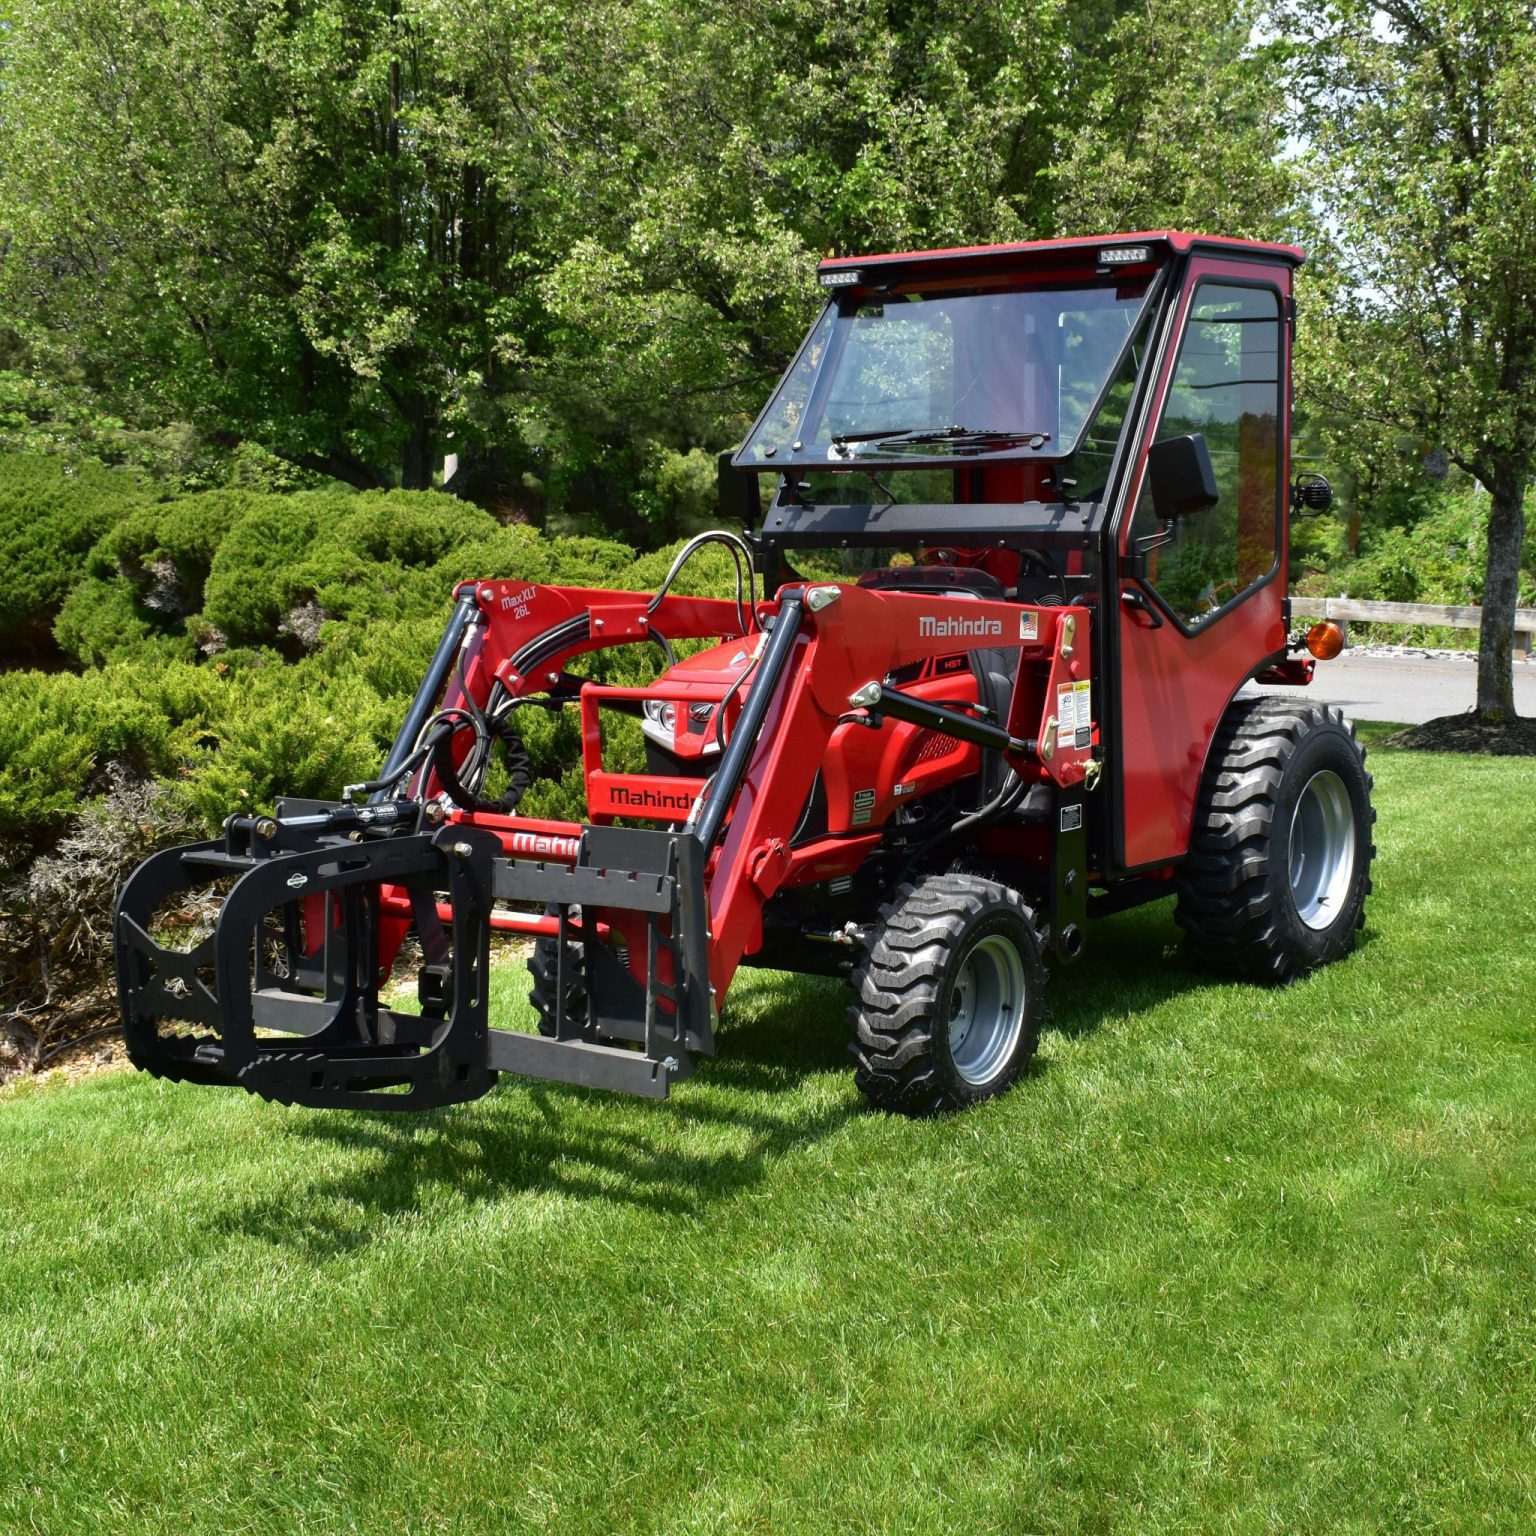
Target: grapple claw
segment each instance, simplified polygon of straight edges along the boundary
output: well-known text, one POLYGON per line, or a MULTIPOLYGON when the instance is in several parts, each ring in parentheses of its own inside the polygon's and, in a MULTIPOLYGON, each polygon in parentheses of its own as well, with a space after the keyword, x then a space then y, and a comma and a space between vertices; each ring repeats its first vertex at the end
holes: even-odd
POLYGON ((274 847, 269 831, 236 817, 224 839, 165 850, 149 859, 128 881, 119 898, 115 934, 119 989, 128 1053, 136 1065, 165 1078, 238 1086, 275 1101, 331 1107, 417 1109, 479 1097, 496 1081, 489 1060, 485 989, 494 837, 458 828, 451 855, 438 834, 395 836, 363 843, 319 831, 274 847), (444 975, 423 1015, 402 1014, 380 1004, 380 896, 390 886, 435 915, 440 894, 453 912, 444 975), (207 884, 211 874, 233 879, 210 934, 184 951, 158 941, 155 920, 175 897, 207 884))

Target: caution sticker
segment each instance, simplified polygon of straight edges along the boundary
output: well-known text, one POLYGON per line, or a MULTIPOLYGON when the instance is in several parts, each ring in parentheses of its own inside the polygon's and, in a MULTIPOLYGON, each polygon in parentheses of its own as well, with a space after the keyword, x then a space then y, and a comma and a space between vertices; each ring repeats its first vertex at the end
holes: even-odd
POLYGON ((1087 746, 1087 739, 1082 739, 1085 732, 1091 733, 1091 684, 1088 680, 1074 683, 1065 683, 1057 685, 1057 705, 1058 739, 1075 747, 1087 746))

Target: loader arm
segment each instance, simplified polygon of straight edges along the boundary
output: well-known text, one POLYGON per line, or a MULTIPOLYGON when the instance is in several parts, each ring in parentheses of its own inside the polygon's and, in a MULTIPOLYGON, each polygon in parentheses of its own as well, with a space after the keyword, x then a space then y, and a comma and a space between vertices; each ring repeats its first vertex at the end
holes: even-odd
MULTIPOLYGON (((660 1096, 714 1048, 719 1007, 743 958, 762 948, 764 906, 785 886, 853 871, 879 847, 879 826, 842 826, 796 844, 793 835, 836 741, 873 724, 851 701, 858 688, 944 654, 1023 637, 1012 715, 1042 709, 1064 635, 1087 623, 1083 610, 1021 610, 1011 604, 955 600, 830 584, 788 587, 750 614, 734 601, 499 583, 466 583, 438 661, 440 695, 417 704, 386 762, 396 781, 361 805, 284 805, 275 818, 232 816, 222 842, 169 851, 147 864, 124 889, 118 913, 118 955, 125 1027, 134 1061, 163 1075, 237 1084, 271 1098, 304 1104, 418 1108, 484 1093, 501 1071, 660 1096), (467 755, 453 739, 572 686, 568 665, 584 654, 659 639, 744 641, 754 656, 718 766, 702 783, 604 770, 599 708, 636 692, 585 681, 573 700, 582 712, 591 814, 587 822, 536 821, 466 803, 454 769, 467 755), (484 974, 491 931, 557 939, 560 954, 580 954, 585 1006, 558 1013, 548 1038, 490 1028, 484 974), (155 923, 168 904, 212 875, 235 876, 212 936, 190 954, 162 944, 155 923), (413 932, 423 951, 418 1015, 381 1002, 402 941, 413 932)), ((1037 716, 1010 755, 1021 774, 1080 778, 1090 743, 1032 756, 1046 727, 1037 716)))

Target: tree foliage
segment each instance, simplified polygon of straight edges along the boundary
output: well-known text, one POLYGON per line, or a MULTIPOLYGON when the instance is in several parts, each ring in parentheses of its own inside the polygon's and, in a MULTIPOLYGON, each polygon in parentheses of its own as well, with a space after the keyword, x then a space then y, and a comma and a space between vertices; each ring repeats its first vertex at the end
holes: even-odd
POLYGON ((1513 717, 1512 642, 1523 533, 1523 500, 1536 460, 1536 17, 1529 7, 1484 0, 1330 0, 1286 7, 1285 18, 1296 42, 1320 202, 1326 202, 1333 240, 1310 345, 1312 397, 1343 423, 1357 422, 1367 445, 1395 432, 1414 455, 1439 448, 1490 494, 1477 711, 1492 722, 1513 717))
POLYGON ((562 506, 669 532, 687 498, 663 506, 665 488, 687 474, 665 457, 730 443, 795 345, 814 301, 813 263, 823 252, 1049 236, 1098 223, 1202 223, 1233 233, 1269 233, 1285 215, 1275 80, 1253 47, 1248 0, 995 0, 916 7, 884 0, 598 1, 577 9, 542 0, 1 0, 8 110, 0 117, 0 220, 9 236, 0 282, 25 360, 14 392, 40 417, 24 381, 69 376, 134 429, 186 420, 215 442, 245 441, 358 486, 426 487, 443 452, 457 452, 466 489, 537 509, 562 506))
MULTIPOLYGON (((11 240, 6 281, 35 353, 56 366, 81 366, 137 417, 170 414, 234 439, 250 438, 295 461, 358 484, 426 485, 444 432, 474 416, 485 376, 518 352, 517 288, 504 280, 523 257, 524 231, 540 219, 541 184, 529 176, 493 190, 469 81, 454 66, 454 55, 392 0, 255 0, 6 0, 7 100, 0 192, 11 240)), ((515 151, 499 157, 512 174, 515 151)))

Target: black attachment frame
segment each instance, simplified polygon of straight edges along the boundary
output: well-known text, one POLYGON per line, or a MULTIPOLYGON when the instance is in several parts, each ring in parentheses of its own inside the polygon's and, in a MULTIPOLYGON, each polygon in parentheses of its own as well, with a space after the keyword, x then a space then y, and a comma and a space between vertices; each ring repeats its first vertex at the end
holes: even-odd
POLYGON ((492 1067, 525 1075, 658 1098, 666 1098, 670 1082, 692 1075, 695 1054, 713 1055, 716 1008, 708 970, 708 917, 702 844, 694 834, 593 826, 584 830, 576 864, 513 859, 496 861, 492 885, 496 898, 541 904, 557 913, 555 1004, 552 1037, 492 1030, 489 1044, 492 1067), (620 957, 597 937, 597 913, 605 908, 644 913, 648 987, 637 981, 620 957), (582 946, 586 1008, 579 1017, 567 1011, 570 955, 578 937, 582 946))
POLYGON ((310 834, 307 849, 257 848, 255 842, 299 841, 303 835, 251 818, 232 818, 226 838, 163 851, 143 863, 123 887, 115 918, 115 951, 124 1034, 134 1064, 162 1078, 242 1087, 274 1101, 323 1107, 418 1109, 477 1098, 495 1082, 488 1058, 486 981, 492 860, 500 844, 491 836, 458 828, 358 842, 342 837, 310 834), (453 911, 451 942, 442 946, 443 974, 419 1016, 382 1007, 376 966, 380 887, 386 883, 405 888, 416 911, 436 916, 436 894, 446 892, 453 911), (185 952, 161 944, 151 935, 157 913, 177 894, 229 874, 237 877, 208 936, 185 952), (324 932, 305 946, 297 943, 303 906, 322 919, 324 932), (266 949, 274 943, 287 951, 281 970, 273 969, 266 949), (281 919, 281 936, 265 926, 270 915, 281 919))
POLYGON ((275 1101, 321 1107, 420 1109, 479 1097, 504 1072, 664 1099, 671 1081, 691 1076, 696 1054, 714 1054, 715 999, 709 976, 705 850, 695 834, 587 827, 575 865, 503 857, 498 838, 454 825, 433 832, 337 833, 373 808, 290 801, 291 819, 232 817, 224 838, 158 852, 124 886, 115 917, 115 948, 124 1032, 134 1065, 167 1079, 240 1087, 275 1101), (559 913, 556 1016, 554 1038, 489 1029, 486 991, 491 905, 498 899, 545 904, 559 913), (379 1001, 380 892, 388 884, 406 892, 423 948, 419 1015, 390 1010, 379 1001), (235 879, 210 934, 186 951, 156 941, 155 920, 180 894, 231 875, 235 879), (644 913, 648 988, 598 938, 597 913, 604 908, 644 913), (568 943, 583 944, 588 1004, 581 1018, 566 1015, 568 943), (437 905, 444 894, 453 914, 446 928, 437 905))

